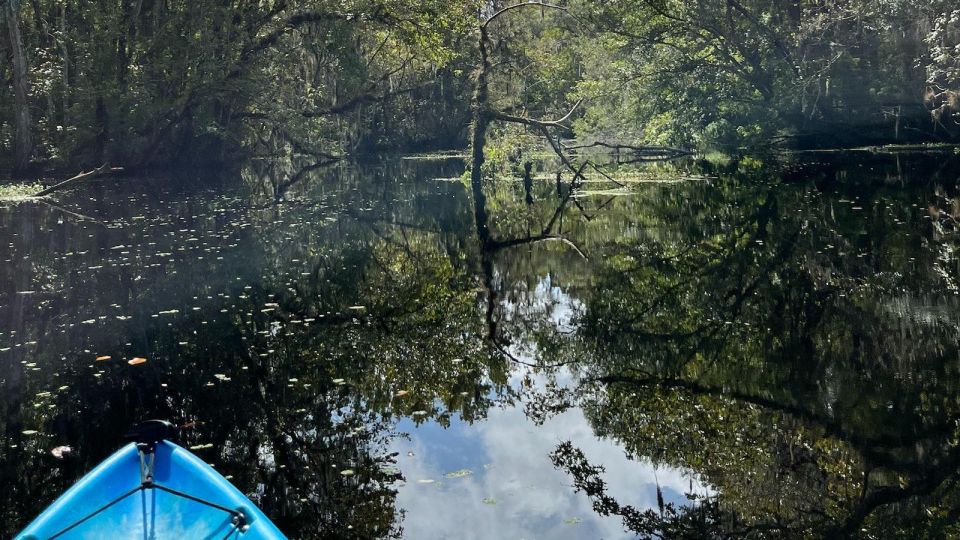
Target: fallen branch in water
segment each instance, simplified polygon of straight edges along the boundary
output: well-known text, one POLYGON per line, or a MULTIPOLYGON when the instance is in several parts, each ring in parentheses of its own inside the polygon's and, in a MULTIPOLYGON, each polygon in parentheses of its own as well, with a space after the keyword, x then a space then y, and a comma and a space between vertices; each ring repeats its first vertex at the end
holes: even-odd
POLYGON ((73 177, 45 189, 32 196, 37 197, 41 197, 67 188, 75 184, 100 177, 120 173, 124 170, 122 167, 109 167, 106 163, 98 168, 87 172, 83 172, 73 177))

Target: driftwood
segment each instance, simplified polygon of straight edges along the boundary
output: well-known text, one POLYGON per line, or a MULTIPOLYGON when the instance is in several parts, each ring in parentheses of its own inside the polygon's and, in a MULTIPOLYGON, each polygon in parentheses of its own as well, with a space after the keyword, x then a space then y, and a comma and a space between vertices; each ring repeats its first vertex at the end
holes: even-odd
POLYGON ((75 184, 100 177, 121 173, 124 169, 121 167, 110 167, 105 164, 98 168, 87 172, 83 172, 73 177, 49 187, 35 194, 34 197, 41 197, 67 188, 75 184))

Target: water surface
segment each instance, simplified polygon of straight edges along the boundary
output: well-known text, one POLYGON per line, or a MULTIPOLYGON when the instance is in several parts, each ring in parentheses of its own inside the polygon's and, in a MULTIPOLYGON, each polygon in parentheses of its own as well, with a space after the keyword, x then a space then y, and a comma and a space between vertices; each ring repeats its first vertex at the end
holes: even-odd
POLYGON ((0 486, 0 536, 16 531, 94 464, 122 444, 122 433, 141 418, 167 417, 183 427, 183 442, 253 498, 291 537, 528 538, 634 537, 655 530, 730 530, 745 534, 848 532, 878 526, 949 531, 956 510, 959 332, 956 156, 857 156, 797 156, 775 166, 752 160, 719 165, 689 161, 617 171, 618 185, 596 177, 571 198, 544 164, 528 205, 519 179, 504 177, 489 182, 487 206, 477 215, 458 161, 401 160, 317 170, 286 190, 280 204, 272 197, 278 174, 251 165, 240 178, 134 179, 97 183, 44 202, 0 202, 0 486), (487 216, 490 228, 478 234, 476 215, 487 216), (72 451, 58 459, 50 450, 66 444, 72 451))

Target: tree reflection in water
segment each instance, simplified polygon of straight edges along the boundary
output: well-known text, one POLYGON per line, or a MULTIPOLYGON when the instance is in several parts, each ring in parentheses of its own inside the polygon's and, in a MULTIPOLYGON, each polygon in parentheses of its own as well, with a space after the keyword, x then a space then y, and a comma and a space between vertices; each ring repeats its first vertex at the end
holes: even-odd
POLYGON ((598 436, 617 441, 631 458, 693 472, 712 488, 687 503, 636 507, 609 494, 599 465, 574 445, 561 443, 549 457, 600 514, 618 516, 626 528, 644 536, 777 536, 954 534, 957 511, 958 328, 954 158, 842 156, 771 166, 748 160, 726 164, 681 162, 615 172, 625 189, 592 179, 575 192, 556 191, 550 165, 534 179, 530 206, 521 180, 499 179, 486 185, 486 207, 474 208, 457 163, 404 163, 365 167, 248 168, 242 189, 145 182, 126 187, 106 184, 64 197, 60 204, 85 220, 50 206, 8 205, 0 210, 5 262, 0 268, 0 405, 5 439, 0 451, 0 531, 8 536, 120 443, 119 435, 140 418, 160 416, 184 425, 184 442, 248 493, 293 537, 398 537, 405 519, 395 500, 406 478, 391 450, 399 417, 443 426, 482 421, 493 406, 521 406, 535 422, 570 408, 581 408, 598 436), (48 451, 63 443, 75 449, 60 461, 48 451), (125 363, 134 355, 149 360, 140 366, 125 363))

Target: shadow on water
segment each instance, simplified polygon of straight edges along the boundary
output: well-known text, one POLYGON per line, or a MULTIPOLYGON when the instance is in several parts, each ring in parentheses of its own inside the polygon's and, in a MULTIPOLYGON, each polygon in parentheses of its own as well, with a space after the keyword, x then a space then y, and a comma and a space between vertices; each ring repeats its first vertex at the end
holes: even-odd
POLYGON ((458 161, 402 161, 365 165, 251 166, 238 178, 214 186, 153 180, 95 184, 48 204, 0 203, 0 413, 4 431, 0 455, 0 535, 9 536, 120 443, 120 434, 143 417, 164 417, 184 426, 184 442, 247 493, 291 536, 415 537, 475 534, 468 524, 496 523, 501 533, 569 537, 626 535, 711 536, 949 533, 958 515, 960 318, 957 277, 957 158, 829 155, 772 165, 751 160, 722 164, 690 161, 622 169, 571 191, 542 163, 528 177, 491 180, 483 208, 474 207, 458 161), (449 503, 471 515, 446 519, 429 511, 449 503), (65 445, 71 449, 58 459, 50 449, 65 445))

